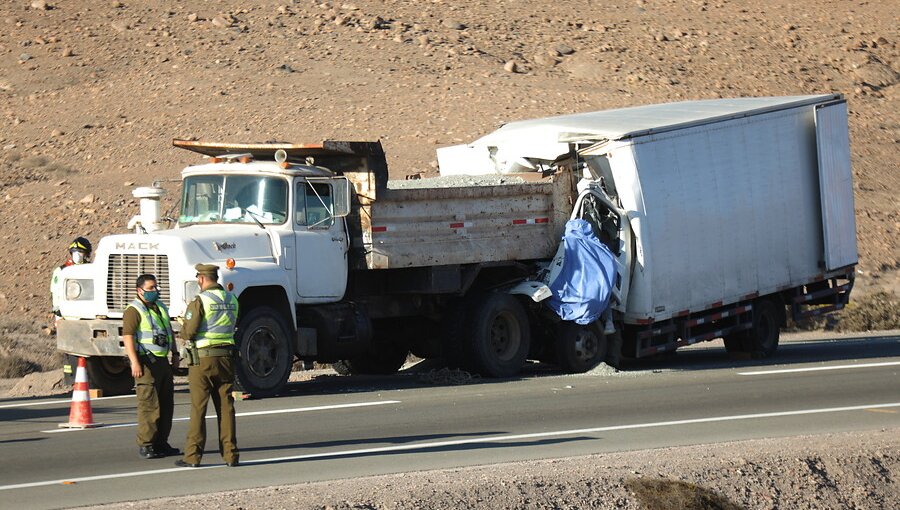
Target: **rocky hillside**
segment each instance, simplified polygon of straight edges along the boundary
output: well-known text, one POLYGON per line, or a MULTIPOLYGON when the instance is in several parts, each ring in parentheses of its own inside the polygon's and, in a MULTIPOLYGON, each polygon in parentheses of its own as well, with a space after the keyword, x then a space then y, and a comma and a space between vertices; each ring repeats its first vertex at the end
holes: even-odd
MULTIPOLYGON (((434 148, 473 139, 509 120, 687 99, 842 92, 849 98, 862 278, 864 282, 895 277, 900 266, 900 128, 898 24, 896 2, 823 0, 757 2, 725 0, 655 1, 444 0, 339 2, 211 0, 203 3, 126 0, 12 0, 0 3, 0 111, 4 127, 0 132, 0 237, 6 250, 0 282, 0 313, 42 320, 48 307, 48 278, 53 266, 63 259, 67 242, 79 234, 93 239, 122 230, 137 208, 130 194, 132 186, 177 179, 181 168, 199 158, 171 147, 172 137, 189 137, 225 141, 318 141, 326 138, 383 141, 393 176, 435 171, 434 148)), ((177 183, 163 183, 175 195, 177 183)))

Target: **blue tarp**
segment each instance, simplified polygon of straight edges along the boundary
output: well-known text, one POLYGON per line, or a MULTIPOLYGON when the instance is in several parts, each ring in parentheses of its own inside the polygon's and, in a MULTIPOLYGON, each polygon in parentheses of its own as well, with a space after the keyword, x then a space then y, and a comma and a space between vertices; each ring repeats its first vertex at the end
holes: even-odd
POLYGON ((595 236, 589 223, 581 219, 574 219, 567 222, 563 239, 564 257, 560 271, 548 285, 552 293, 548 306, 559 315, 561 319, 573 321, 582 326, 596 321, 608 307, 613 285, 616 279, 615 255, 595 236))

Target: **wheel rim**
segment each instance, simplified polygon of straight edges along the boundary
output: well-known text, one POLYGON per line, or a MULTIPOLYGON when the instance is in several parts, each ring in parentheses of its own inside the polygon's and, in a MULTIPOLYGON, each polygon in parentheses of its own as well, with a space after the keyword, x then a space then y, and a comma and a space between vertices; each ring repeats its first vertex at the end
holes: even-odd
POLYGON ((576 335, 574 339, 573 346, 574 354, 577 360, 584 362, 591 361, 596 357, 599 347, 599 343, 596 335, 589 331, 585 330, 581 330, 576 335))
POLYGON ((521 328, 513 313, 508 311, 504 311, 497 314, 491 324, 490 333, 490 342, 492 351, 500 361, 506 361, 510 360, 514 358, 519 349, 522 339, 522 333, 521 328))
POLYGON ((258 377, 264 378, 272 374, 275 370, 278 364, 278 352, 279 348, 277 339, 271 329, 264 327, 259 327, 252 332, 247 342, 248 366, 251 372, 258 377))

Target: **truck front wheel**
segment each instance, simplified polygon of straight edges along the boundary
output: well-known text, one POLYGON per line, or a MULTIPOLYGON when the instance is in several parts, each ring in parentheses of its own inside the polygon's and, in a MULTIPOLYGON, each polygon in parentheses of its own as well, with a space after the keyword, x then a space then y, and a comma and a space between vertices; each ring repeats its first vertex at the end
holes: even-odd
POLYGON ((93 356, 86 359, 86 369, 90 387, 101 390, 105 396, 129 394, 134 386, 134 380, 131 374, 130 366, 126 358, 118 356, 93 356))
POLYGON ((517 299, 512 295, 501 293, 490 293, 479 298, 472 304, 469 330, 462 340, 467 348, 467 362, 481 374, 493 377, 510 377, 516 375, 521 369, 529 352, 530 344, 530 328, 526 313, 517 299))
POLYGON ((236 342, 240 353, 237 365, 237 374, 244 390, 255 396, 262 397, 273 396, 283 389, 289 377, 293 359, 293 352, 288 328, 283 318, 271 307, 259 307, 252 310, 241 321, 236 332, 236 342))
POLYGON ((591 369, 605 359, 607 351, 606 338, 600 330, 597 323, 586 325, 580 325, 570 321, 566 321, 559 324, 559 328, 555 343, 556 359, 562 369, 568 373, 582 373, 591 369))

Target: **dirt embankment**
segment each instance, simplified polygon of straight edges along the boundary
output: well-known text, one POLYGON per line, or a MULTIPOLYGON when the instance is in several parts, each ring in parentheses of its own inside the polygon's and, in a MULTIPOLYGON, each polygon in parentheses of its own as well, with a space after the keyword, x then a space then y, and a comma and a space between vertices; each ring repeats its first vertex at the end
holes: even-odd
MULTIPOLYGON (((687 510, 800 508, 811 509, 896 509, 900 500, 900 428, 864 433, 811 436, 683 447, 508 464, 273 487, 105 506, 97 508, 193 509, 218 508, 308 508, 338 510, 448 508, 551 508, 582 509, 687 510)), ((315 469, 298 463, 294 469, 315 469)))

